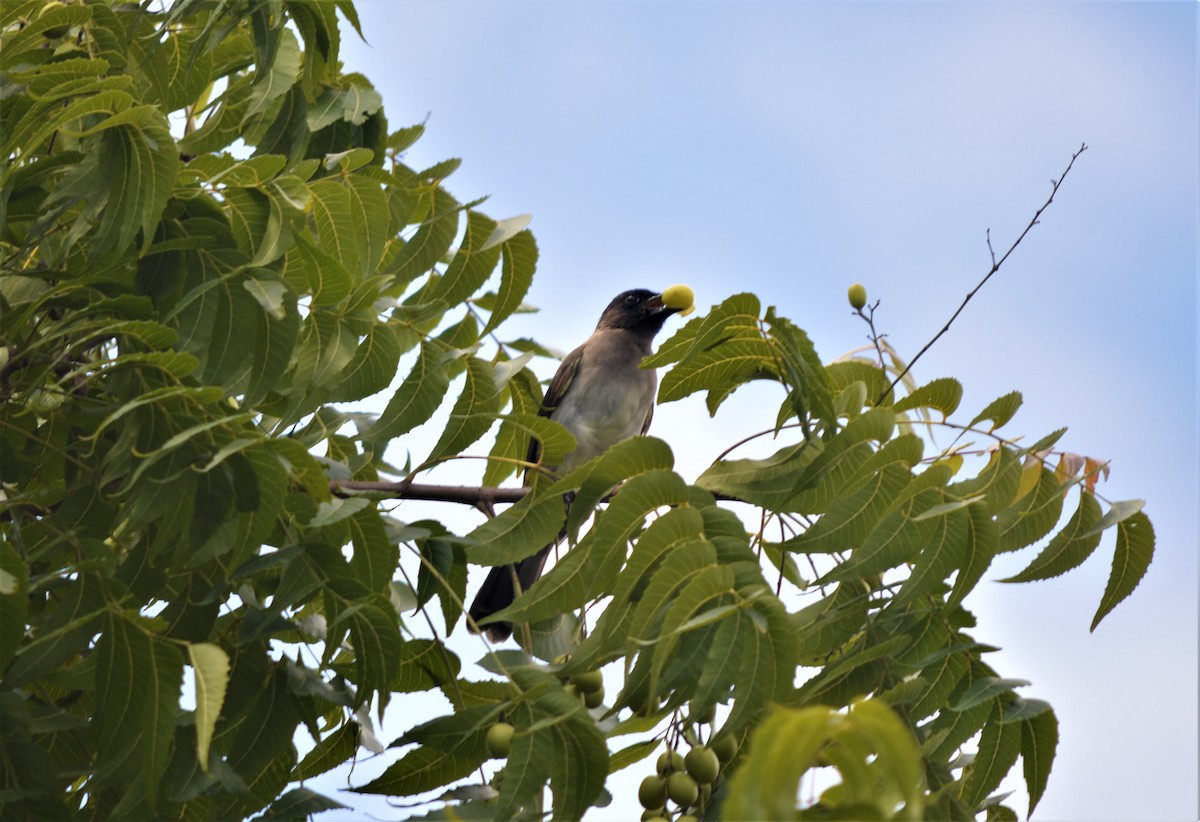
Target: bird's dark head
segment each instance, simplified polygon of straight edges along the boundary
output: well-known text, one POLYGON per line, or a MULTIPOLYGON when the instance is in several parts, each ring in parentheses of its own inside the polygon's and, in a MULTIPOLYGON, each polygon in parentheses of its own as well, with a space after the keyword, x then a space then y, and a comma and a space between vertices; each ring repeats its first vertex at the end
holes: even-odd
POLYGON ((681 309, 668 307, 663 303, 661 294, 647 289, 634 289, 623 292, 615 297, 604 311, 596 328, 627 329, 653 337, 662 327, 668 317, 681 309))

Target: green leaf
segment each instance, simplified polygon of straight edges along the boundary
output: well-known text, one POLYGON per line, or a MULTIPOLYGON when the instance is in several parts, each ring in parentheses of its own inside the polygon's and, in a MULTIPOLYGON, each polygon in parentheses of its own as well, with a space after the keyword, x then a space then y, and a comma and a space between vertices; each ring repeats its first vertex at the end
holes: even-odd
POLYGON ((924 542, 908 577, 892 601, 893 607, 900 607, 933 590, 940 585, 956 570, 964 566, 971 553, 971 547, 967 541, 973 536, 969 527, 970 516, 967 511, 956 509, 938 518, 934 529, 924 536, 924 542))
POLYGON ((797 819, 796 805, 801 777, 825 758, 833 758, 842 778, 841 792, 827 792, 822 801, 843 795, 848 800, 845 809, 850 818, 862 818, 863 808, 852 803, 864 801, 879 818, 922 819, 924 808, 923 762, 910 730, 886 705, 874 700, 858 701, 846 715, 824 706, 797 709, 777 708, 761 723, 750 742, 749 753, 731 779, 722 815, 735 819, 797 819))
POLYGON ((176 646, 157 640, 140 625, 135 625, 120 616, 111 615, 107 629, 97 644, 97 701, 96 714, 97 754, 100 758, 102 778, 140 772, 150 808, 158 807, 159 778, 167 765, 182 682, 182 655, 176 646))
POLYGON ((956 563, 959 569, 952 591, 947 600, 947 605, 951 607, 957 606, 974 587, 982 577, 998 550, 999 526, 995 519, 988 515, 983 506, 977 504, 968 508, 968 530, 956 563))
POLYGON ((766 339, 759 325, 759 301, 753 294, 739 294, 730 297, 703 317, 695 319, 661 345, 658 352, 644 361, 643 367, 658 367, 674 362, 678 363, 664 375, 659 388, 658 399, 660 403, 681 399, 703 389, 708 392, 706 402, 710 414, 714 414, 722 402, 736 387, 760 374, 773 374, 777 371, 773 348, 766 339))
POLYGON ((531 232, 523 231, 505 239, 501 247, 501 275, 499 287, 494 305, 490 308, 490 316, 481 334, 485 335, 492 332, 502 322, 520 309, 532 283, 538 257, 538 248, 531 232))
POLYGON ((413 639, 403 642, 397 655, 398 668, 395 679, 391 682, 391 690, 407 693, 429 690, 440 687, 447 683, 453 683, 461 670, 461 661, 441 643, 431 639, 413 639))
POLYGON ((353 551, 349 564, 354 577, 364 584, 368 590, 379 592, 386 590, 394 575, 399 562, 398 550, 386 533, 383 520, 378 510, 372 506, 358 512, 349 520, 353 551))
POLYGON ((549 733, 533 733, 527 732, 538 717, 531 706, 521 703, 509 714, 508 719, 517 728, 505 766, 505 777, 500 786, 500 793, 494 810, 495 818, 507 818, 513 816, 515 811, 542 794, 556 755, 553 739, 549 733))
MULTIPOLYGON (((349 788, 352 792, 383 794, 391 796, 408 796, 434 790, 468 775, 480 765, 481 761, 473 757, 464 756, 426 747, 417 747, 407 753, 404 757, 387 768, 382 775, 362 786, 349 788)), ((514 749, 518 745, 514 739, 514 749)))
POLYGON ((970 688, 966 690, 950 708, 955 711, 965 711, 983 702, 990 700, 1015 688, 1030 685, 1029 681, 1018 679, 1007 679, 992 677, 983 677, 973 682, 970 688))
POLYGON ((681 479, 673 473, 661 470, 647 472, 628 481, 606 510, 598 516, 592 531, 547 573, 538 580, 511 605, 494 616, 494 620, 533 621, 549 618, 577 607, 607 591, 616 579, 629 540, 640 527, 649 513, 665 505, 679 504, 686 500, 686 491, 681 479))
POLYGON ((827 513, 799 537, 787 544, 788 549, 803 553, 826 553, 854 549, 861 544, 911 479, 911 473, 904 466, 890 465, 874 476, 853 493, 847 495, 836 501, 827 513))
POLYGON ((1135 589, 1145 574, 1153 558, 1155 543, 1155 534, 1150 520, 1144 512, 1139 511, 1118 523, 1116 543, 1112 568, 1105 592, 1089 630, 1094 631, 1102 619, 1135 589))
POLYGON ((1028 814, 1031 816, 1044 793, 1055 756, 1058 740, 1058 721, 1053 711, 1046 711, 1024 721, 1020 724, 1021 736, 1021 754, 1025 781, 1029 798, 1028 814))
POLYGON ((229 678, 230 663, 228 655, 219 647, 210 643, 194 643, 188 645, 189 663, 193 669, 196 695, 196 719, 197 761, 207 774, 209 765, 209 750, 214 730, 224 702, 229 678))
POLYGON ((401 436, 429 419, 441 404, 449 383, 449 372, 445 366, 447 355, 442 349, 427 342, 422 344, 418 358, 413 368, 393 396, 376 422, 363 432, 362 438, 371 441, 378 441, 401 436))
POLYGON ((11 542, 7 540, 0 541, 0 670, 5 669, 16 654, 26 631, 29 596, 28 567, 11 542))
POLYGON ((371 697, 373 692, 387 691, 400 666, 399 654, 402 644, 396 612, 387 598, 381 594, 373 594, 367 597, 350 603, 331 624, 331 628, 344 620, 349 623, 350 640, 354 650, 354 680, 359 687, 357 698, 360 704, 371 697))
POLYGON ((492 363, 470 356, 467 360, 466 376, 461 394, 452 408, 446 427, 428 457, 431 462, 447 456, 459 454, 483 436, 492 426, 501 406, 502 396, 497 387, 492 363))
POLYGON ((1138 512, 1144 507, 1145 501, 1140 499, 1134 499, 1112 502, 1110 508, 1088 531, 1084 536, 1090 536, 1101 532, 1127 519, 1138 512))
POLYGON ((399 340, 394 330, 384 325, 375 325, 370 328, 342 373, 340 382, 332 391, 327 400, 333 402, 347 402, 362 399, 382 391, 388 387, 396 373, 401 353, 399 340))
POLYGON ((296 767, 295 778, 302 780, 310 779, 324 773, 350 759, 358 748, 359 726, 355 721, 347 721, 331 733, 321 739, 296 767))
POLYGON ((325 811, 350 808, 345 805, 306 788, 301 787, 292 789, 273 802, 264 814, 255 818, 263 822, 272 822, 308 818, 325 811))
POLYGON ((1037 478, 1034 487, 998 514, 999 535, 998 550, 1002 553, 1016 550, 1034 542, 1047 534, 1057 522, 1062 508, 1062 485, 1052 471, 1043 467, 1033 466, 1025 470, 1037 478))
POLYGON ((1040 554, 1022 572, 999 581, 1013 583, 1047 579, 1058 576, 1078 566, 1092 554, 1099 543, 1101 535, 1094 527, 1101 519, 1100 507, 1093 494, 1081 490, 1078 508, 1064 528, 1054 536, 1040 554))
POLYGON ((998 398, 988 405, 968 424, 968 428, 973 428, 979 423, 985 420, 990 420, 993 424, 988 430, 993 431, 1009 422, 1019 409, 1023 401, 1022 395, 1016 390, 998 398))
POLYGON ((924 385, 895 402, 892 410, 897 413, 919 408, 932 408, 941 412, 945 420, 958 408, 963 392, 961 383, 952 378, 938 378, 924 385))
POLYGON ((251 91, 248 108, 242 119, 243 124, 252 117, 264 112, 280 97, 287 92, 298 79, 300 75, 302 60, 302 53, 294 35, 290 29, 282 29, 279 33, 278 43, 274 55, 274 59, 269 68, 261 67, 256 71, 254 84, 251 91))
POLYGON ((788 379, 790 400, 793 411, 800 420, 807 438, 808 432, 808 417, 810 413, 824 422, 827 430, 826 438, 832 437, 835 431, 833 399, 824 369, 813 345, 806 333, 789 320, 776 316, 772 306, 766 317, 771 339, 778 353, 778 358, 788 379))
POLYGON ((327 88, 311 105, 307 118, 307 125, 310 132, 316 132, 340 120, 362 126, 368 116, 380 111, 383 99, 362 75, 352 74, 341 77, 341 85, 327 88))
POLYGON ((969 807, 976 808, 1000 783, 1015 763, 1021 749, 1022 725, 999 722, 998 709, 994 709, 992 720, 984 725, 979 744, 979 749, 967 772, 962 789, 962 797, 969 807))
POLYGON ((497 225, 493 220, 475 211, 468 211, 466 229, 460 246, 456 251, 444 274, 440 279, 432 280, 427 290, 422 296, 422 301, 441 300, 452 305, 460 303, 476 292, 487 281, 500 259, 501 248, 497 246, 487 246, 487 241, 497 225))
POLYGON ((436 263, 446 255, 458 232, 459 204, 439 187, 434 194, 435 213, 420 225, 414 235, 401 245, 397 245, 386 266, 386 271, 393 276, 394 282, 391 288, 403 290, 403 286, 432 269, 436 263))

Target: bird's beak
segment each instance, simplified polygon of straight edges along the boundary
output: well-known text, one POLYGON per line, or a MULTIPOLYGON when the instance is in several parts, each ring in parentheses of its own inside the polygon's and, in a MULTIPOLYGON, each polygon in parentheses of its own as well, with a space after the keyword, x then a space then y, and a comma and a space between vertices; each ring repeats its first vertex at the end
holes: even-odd
POLYGON ((663 302, 661 293, 652 296, 646 300, 644 304, 645 308, 653 314, 678 312, 680 309, 666 306, 663 302))

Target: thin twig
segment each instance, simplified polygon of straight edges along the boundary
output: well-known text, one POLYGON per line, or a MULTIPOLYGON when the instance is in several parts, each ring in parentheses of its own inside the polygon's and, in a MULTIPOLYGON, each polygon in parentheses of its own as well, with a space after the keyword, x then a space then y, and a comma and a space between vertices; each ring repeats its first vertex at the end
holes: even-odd
POLYGON ((948 331, 954 321, 964 309, 969 301, 998 270, 1034 226, 1038 224, 1040 216, 1053 201, 1054 197, 1076 160, 1088 147, 1082 143, 1080 148, 1073 154, 1066 168, 1057 180, 1052 180, 1052 190, 1047 200, 1036 212, 1026 227, 1003 255, 997 261, 992 250, 989 230, 987 235, 989 251, 993 261, 991 268, 978 284, 966 296, 958 308, 942 328, 918 353, 880 396, 876 402, 877 406, 881 404, 926 351, 944 334, 948 331))

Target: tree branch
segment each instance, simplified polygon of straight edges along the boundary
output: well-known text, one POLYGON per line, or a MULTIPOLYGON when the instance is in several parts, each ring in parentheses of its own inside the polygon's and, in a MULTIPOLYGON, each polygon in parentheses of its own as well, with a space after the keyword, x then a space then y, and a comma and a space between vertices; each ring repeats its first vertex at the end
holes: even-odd
POLYGON ((515 503, 524 498, 531 490, 526 487, 504 488, 480 486, 456 486, 416 483, 407 481, 390 482, 382 481, 332 481, 330 485, 331 493, 341 496, 348 496, 347 492, 374 492, 384 494, 391 498, 448 502, 470 505, 474 507, 489 506, 499 503, 515 503))
POLYGON ((1088 148, 1084 142, 1072 156, 1066 168, 1057 180, 1052 180, 1052 190, 1047 200, 1035 213, 1029 223, 1004 254, 997 260, 991 244, 990 229, 987 234, 987 242, 992 261, 991 268, 978 284, 966 296, 958 308, 942 328, 918 353, 908 364, 906 368, 895 378, 877 400, 876 405, 881 404, 920 358, 941 336, 947 332, 954 321, 964 309, 969 301, 998 270, 1034 226, 1038 224, 1040 216, 1053 201, 1054 197, 1076 160, 1088 148))

